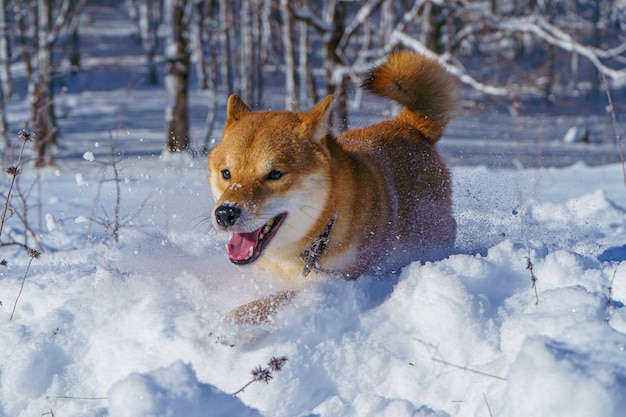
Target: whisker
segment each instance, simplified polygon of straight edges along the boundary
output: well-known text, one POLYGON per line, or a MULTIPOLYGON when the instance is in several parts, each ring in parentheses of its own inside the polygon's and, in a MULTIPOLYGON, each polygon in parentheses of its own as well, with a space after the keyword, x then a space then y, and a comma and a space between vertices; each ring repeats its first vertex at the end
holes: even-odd
POLYGON ((194 220, 193 226, 197 228, 198 227, 205 226, 208 224, 210 224, 212 228, 213 226, 213 215, 212 213, 207 215, 202 215, 196 216, 192 219, 189 221, 194 220))

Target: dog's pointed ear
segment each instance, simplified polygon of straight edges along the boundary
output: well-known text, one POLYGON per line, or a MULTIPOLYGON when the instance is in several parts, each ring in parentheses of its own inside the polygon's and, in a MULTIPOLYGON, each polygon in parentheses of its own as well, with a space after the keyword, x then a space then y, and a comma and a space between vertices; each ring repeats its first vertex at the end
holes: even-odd
POLYGON ((242 116, 246 113, 252 112, 252 110, 237 94, 232 94, 229 98, 227 104, 227 122, 231 122, 239 120, 242 116))
POLYGON ((307 112, 303 113, 301 119, 306 128, 312 132, 310 138, 311 141, 318 143, 328 134, 327 123, 332 105, 334 101, 334 95, 328 95, 307 112))

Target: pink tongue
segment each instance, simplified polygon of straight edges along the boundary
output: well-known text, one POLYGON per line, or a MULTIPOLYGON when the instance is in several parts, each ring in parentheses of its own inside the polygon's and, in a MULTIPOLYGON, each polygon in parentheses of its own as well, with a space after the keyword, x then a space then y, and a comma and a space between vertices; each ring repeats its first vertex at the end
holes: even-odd
POLYGON ((262 228, 259 228, 258 230, 246 233, 234 233, 231 238, 229 243, 227 245, 228 256, 233 260, 238 261, 247 260, 250 256, 250 248, 255 248, 258 244, 258 237, 262 228))

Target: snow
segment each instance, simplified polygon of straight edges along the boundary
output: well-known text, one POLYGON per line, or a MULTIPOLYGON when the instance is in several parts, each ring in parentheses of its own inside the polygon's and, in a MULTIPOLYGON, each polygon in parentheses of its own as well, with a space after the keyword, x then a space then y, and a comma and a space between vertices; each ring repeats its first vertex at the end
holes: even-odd
MULTIPOLYGON (((207 182, 206 157, 160 154, 165 142, 163 108, 167 100, 160 87, 136 87, 144 69, 138 50, 126 57, 84 58, 85 74, 67 80, 57 166, 38 170, 29 165, 22 167, 19 186, 29 194, 29 214, 43 244, 41 257, 32 260, 21 248, 3 245, 1 254, 9 266, 0 268, 0 417, 55 416, 101 417, 106 416, 340 416, 440 417, 449 416, 623 416, 626 400, 626 191, 615 144, 601 132, 607 117, 586 114, 592 143, 563 143, 563 134, 579 117, 476 115, 456 118, 440 147, 453 172, 454 209, 458 224, 457 251, 440 262, 407 265, 398 275, 361 277, 353 282, 330 280, 312 282, 266 326, 234 327, 223 319, 232 308, 271 292, 275 286, 270 273, 229 263, 225 248, 228 238, 211 227, 213 200, 207 182), (251 370, 283 355, 288 360, 269 382, 254 382, 235 397, 231 395, 251 381, 251 370), (112 152, 120 176, 119 243, 114 238, 112 227, 117 195, 110 158, 112 152), (111 67, 126 64, 127 74, 111 67), (96 81, 102 90, 86 90, 96 81), (532 288, 531 273, 538 279, 532 288)), ((201 91, 190 95, 194 135, 201 138, 207 100, 201 91)), ((21 127, 28 111, 26 97, 17 89, 7 114, 11 126, 21 127)), ((25 232, 13 216, 2 235, 21 239, 25 232)), ((284 97, 267 87, 267 108, 278 108, 284 97)), ((361 110, 366 123, 381 116, 367 100, 361 110)), ((85 30, 100 34, 97 20, 85 30)), ((218 116, 216 138, 223 118, 223 105, 218 116)))
MULTIPOLYGON (((66 161, 55 175, 42 175, 42 201, 47 203, 43 255, 32 263, 12 321, 9 317, 29 258, 15 248, 0 278, 0 335, 0 416, 42 415, 52 409, 55 415, 86 416, 207 415, 221 415, 308 416, 408 416, 489 415, 526 416, 619 416, 626 405, 626 263, 624 259, 626 200, 619 164, 589 167, 581 164, 565 168, 511 170, 481 167, 453 167, 455 212, 459 223, 458 252, 441 262, 409 265, 396 276, 365 276, 352 283, 336 280, 313 282, 269 324, 259 328, 229 328, 222 318, 231 308, 272 291, 272 279, 259 271, 229 264, 224 248, 227 238, 213 231, 207 219, 212 206, 204 161, 180 156, 128 158, 120 162, 122 217, 146 203, 131 223, 122 223, 119 244, 114 244, 109 231, 92 219, 106 214, 94 204, 100 186, 100 207, 113 207, 114 183, 99 180, 99 166, 80 159, 66 161), (254 382, 235 398, 230 395, 250 381, 250 371, 277 355, 289 360, 270 382, 254 382), (537 300, 526 267, 529 254, 537 281, 537 300), (221 336, 237 343, 234 347, 217 342, 221 336), (84 176, 84 182, 76 183, 76 174, 84 176)), ((34 169, 24 170, 22 181, 35 179, 34 169)))

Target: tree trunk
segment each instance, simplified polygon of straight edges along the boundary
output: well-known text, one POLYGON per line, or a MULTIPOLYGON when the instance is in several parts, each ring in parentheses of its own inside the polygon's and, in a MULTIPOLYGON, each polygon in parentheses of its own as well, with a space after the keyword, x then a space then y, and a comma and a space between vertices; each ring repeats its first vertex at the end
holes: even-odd
POLYGON ((234 29, 230 21, 228 8, 229 2, 226 0, 219 0, 220 20, 220 38, 222 47, 223 57, 221 60, 221 70, 222 82, 226 84, 227 90, 229 94, 234 92, 234 79, 232 71, 233 65, 233 61, 231 51, 231 46, 232 32, 234 29))
POLYGON ((4 142, 5 150, 9 150, 11 145, 9 137, 8 126, 6 116, 6 108, 5 104, 4 89, 0 84, 0 134, 4 142))
POLYGON ((195 56, 198 87, 201 90, 208 90, 208 68, 205 45, 208 41, 207 31, 205 28, 207 18, 208 19, 210 11, 208 1, 205 0, 199 1, 194 5, 195 13, 193 28, 193 48, 195 56))
POLYGON ((348 129, 348 113, 347 90, 348 81, 345 75, 338 75, 337 71, 341 66, 341 61, 337 50, 343 34, 345 30, 345 24, 346 6, 345 2, 340 0, 334 6, 333 10, 328 10, 332 15, 332 31, 325 45, 326 58, 324 65, 328 83, 327 88, 327 93, 335 95, 335 102, 329 118, 329 126, 336 135, 348 129))
MULTIPOLYGON (((600 24, 601 18, 601 0, 596 0, 594 5, 593 17, 593 21, 592 21, 594 29, 593 38, 593 46, 598 49, 600 49, 601 39, 601 31, 602 25, 600 24)), ((594 66, 592 70, 593 71, 592 80, 592 88, 591 93, 594 94, 602 90, 601 78, 601 74, 594 66)))
POLYGON ((7 8, 7 0, 1 0, 0 21, 0 73, 1 87, 4 94, 4 98, 10 99, 12 95, 12 91, 10 67, 9 47, 7 27, 8 23, 6 14, 7 8))
POLYGON ((147 0, 142 0, 139 6, 139 22, 141 43, 144 50, 145 50, 148 64, 148 75, 147 79, 149 84, 154 85, 158 83, 158 74, 155 60, 157 44, 157 28, 158 24, 157 19, 160 2, 156 2, 147 0))
POLYGON ((75 73, 79 71, 81 66, 80 59, 80 40, 79 36, 78 25, 76 25, 72 31, 71 38, 71 51, 69 60, 70 62, 72 72, 75 73))
POLYGON ((208 152, 216 119, 218 88, 218 40, 214 33, 209 31, 205 25, 204 29, 207 33, 209 57, 208 63, 207 74, 208 90, 209 94, 208 101, 208 109, 206 119, 207 129, 204 146, 204 151, 208 152))
POLYGON ((10 71, 9 55, 7 25, 8 23, 6 17, 6 0, 1 0, 0 21, 0 135, 4 141, 5 147, 8 150, 10 146, 10 142, 6 114, 5 99, 10 98, 12 94, 11 76, 10 71))
POLYGON ((281 31, 282 29, 282 36, 283 50, 285 65, 285 86, 286 90, 285 99, 285 109, 290 110, 298 110, 298 100, 296 90, 296 77, 295 52, 292 37, 292 27, 293 19, 288 4, 288 0, 280 0, 280 9, 282 20, 281 31))
POLYGON ((240 43, 239 48, 240 52, 239 71, 239 85, 238 92, 244 102, 251 106, 256 107, 253 101, 250 75, 250 71, 252 63, 252 56, 253 56, 251 15, 250 6, 251 1, 242 1, 240 13, 240 43))
POLYGON ((168 123, 167 134, 167 147, 170 152, 181 152, 188 149, 189 145, 188 87, 188 83, 190 67, 190 57, 186 26, 185 10, 186 0, 170 0, 169 8, 170 32, 168 49, 170 53, 167 60, 167 85, 171 101, 166 111, 166 118, 168 123))
POLYGON ((307 109, 317 102, 318 98, 308 54, 309 49, 308 28, 306 22, 300 21, 298 23, 298 71, 299 103, 302 108, 307 109))
POLYGON ((56 143, 57 129, 53 104, 52 73, 52 50, 51 29, 52 13, 50 2, 46 0, 38 0, 37 69, 29 81, 29 87, 32 123, 35 134, 34 146, 36 154, 35 159, 36 166, 51 165, 53 161, 52 154, 52 147, 56 143))

